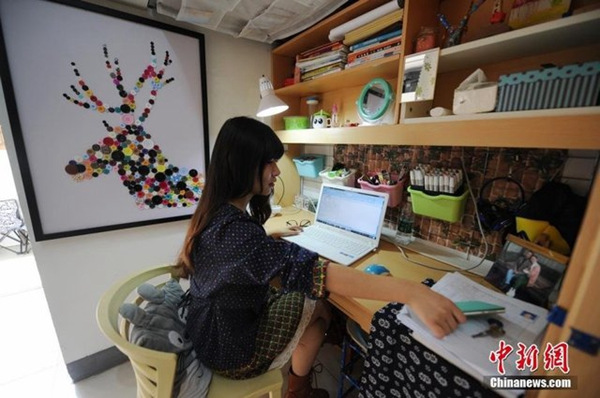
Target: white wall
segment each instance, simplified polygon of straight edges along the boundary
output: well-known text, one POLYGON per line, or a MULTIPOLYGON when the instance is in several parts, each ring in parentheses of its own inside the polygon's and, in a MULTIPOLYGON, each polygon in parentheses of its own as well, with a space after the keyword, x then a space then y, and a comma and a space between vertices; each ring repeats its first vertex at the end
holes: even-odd
MULTIPOLYGON (((150 226, 33 243, 33 250, 52 317, 65 361, 69 363, 110 347, 108 340, 102 336, 95 323, 95 307, 100 296, 112 283, 136 270, 173 261, 183 241, 187 220, 150 226)), ((254 116, 259 101, 258 78, 263 74, 270 75, 270 45, 239 39, 209 31, 201 30, 205 35, 206 46, 209 129, 211 150, 221 124, 230 117, 240 115, 254 116)), ((20 201, 28 224, 30 219, 16 157, 12 135, 3 94, 0 92, 0 119, 20 201)))

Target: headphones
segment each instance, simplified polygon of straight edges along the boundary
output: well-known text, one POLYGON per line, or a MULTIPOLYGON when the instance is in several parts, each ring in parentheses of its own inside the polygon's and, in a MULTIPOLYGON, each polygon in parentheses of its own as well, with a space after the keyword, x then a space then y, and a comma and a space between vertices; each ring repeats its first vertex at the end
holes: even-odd
POLYGON ((525 201, 524 189, 519 182, 510 177, 496 177, 484 183, 480 190, 480 194, 477 204, 479 218, 483 226, 489 230, 494 231, 500 231, 515 224, 515 217, 517 213, 522 207, 525 201), (485 190, 495 182, 500 180, 504 180, 516 185, 519 189, 520 198, 516 200, 501 197, 492 201, 483 198, 485 190))

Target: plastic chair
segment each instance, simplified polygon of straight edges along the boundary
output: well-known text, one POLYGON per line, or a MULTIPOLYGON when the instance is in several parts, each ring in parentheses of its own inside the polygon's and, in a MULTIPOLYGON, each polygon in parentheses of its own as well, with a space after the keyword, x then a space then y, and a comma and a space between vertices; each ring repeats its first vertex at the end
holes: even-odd
POLYGON ((348 318, 346 322, 346 334, 343 341, 340 368, 340 375, 338 385, 338 392, 337 397, 342 398, 346 396, 354 390, 360 390, 360 383, 353 375, 354 367, 358 361, 366 359, 367 347, 367 341, 368 336, 357 323, 348 318), (344 390, 346 380, 350 385, 347 391, 344 390))
MULTIPOLYGON (((128 357, 135 372, 138 398, 171 398, 177 362, 177 354, 148 349, 131 343, 127 339, 130 323, 119 315, 119 308, 140 285, 162 276, 162 283, 157 283, 158 287, 171 277, 173 270, 173 266, 161 266, 136 273, 114 284, 102 297, 99 302, 96 315, 98 326, 106 337, 122 352, 128 357)), ((272 398, 280 398, 283 382, 283 377, 279 369, 275 369, 255 378, 244 380, 230 380, 217 375, 213 375, 208 396, 210 398, 253 398, 268 394, 272 398)), ((131 301, 138 305, 143 301, 139 297, 131 301)))
POLYGON ((30 242, 28 233, 24 222, 20 212, 18 202, 14 199, 8 199, 4 200, 0 200, 0 242, 4 241, 7 238, 19 244, 19 251, 6 246, 0 245, 3 248, 17 254, 24 254, 30 252, 30 242))

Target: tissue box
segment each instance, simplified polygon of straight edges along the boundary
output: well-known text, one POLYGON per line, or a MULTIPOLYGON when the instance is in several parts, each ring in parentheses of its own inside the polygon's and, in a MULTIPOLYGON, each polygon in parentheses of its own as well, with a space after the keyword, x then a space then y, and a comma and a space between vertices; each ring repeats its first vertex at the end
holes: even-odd
POLYGON ((488 81, 486 75, 481 69, 477 69, 463 81, 454 91, 453 110, 453 114, 472 114, 493 111, 496 105, 497 91, 497 82, 488 81))
POLYGON ((493 111, 496 105, 496 102, 498 86, 496 82, 479 82, 468 85, 468 87, 463 89, 456 89, 454 93, 453 108, 453 114, 470 114, 488 112, 493 111))
POLYGON ((581 64, 572 64, 561 67, 551 67, 538 70, 533 70, 500 76, 499 85, 498 104, 496 110, 497 112, 543 109, 594 106, 598 104, 600 89, 600 61, 594 61, 581 64))
POLYGON ((319 172, 324 169, 324 156, 322 155, 305 154, 299 157, 293 159, 297 169, 299 175, 304 177, 315 178, 319 176, 319 172))

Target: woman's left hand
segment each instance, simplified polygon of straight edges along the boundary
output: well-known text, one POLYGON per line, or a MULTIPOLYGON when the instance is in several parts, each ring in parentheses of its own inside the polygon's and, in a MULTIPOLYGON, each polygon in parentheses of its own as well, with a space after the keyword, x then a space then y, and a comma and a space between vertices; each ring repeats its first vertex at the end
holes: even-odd
POLYGON ((279 239, 286 236, 290 236, 297 235, 303 231, 303 228, 299 226, 293 226, 280 230, 274 231, 269 235, 275 239, 279 239))

